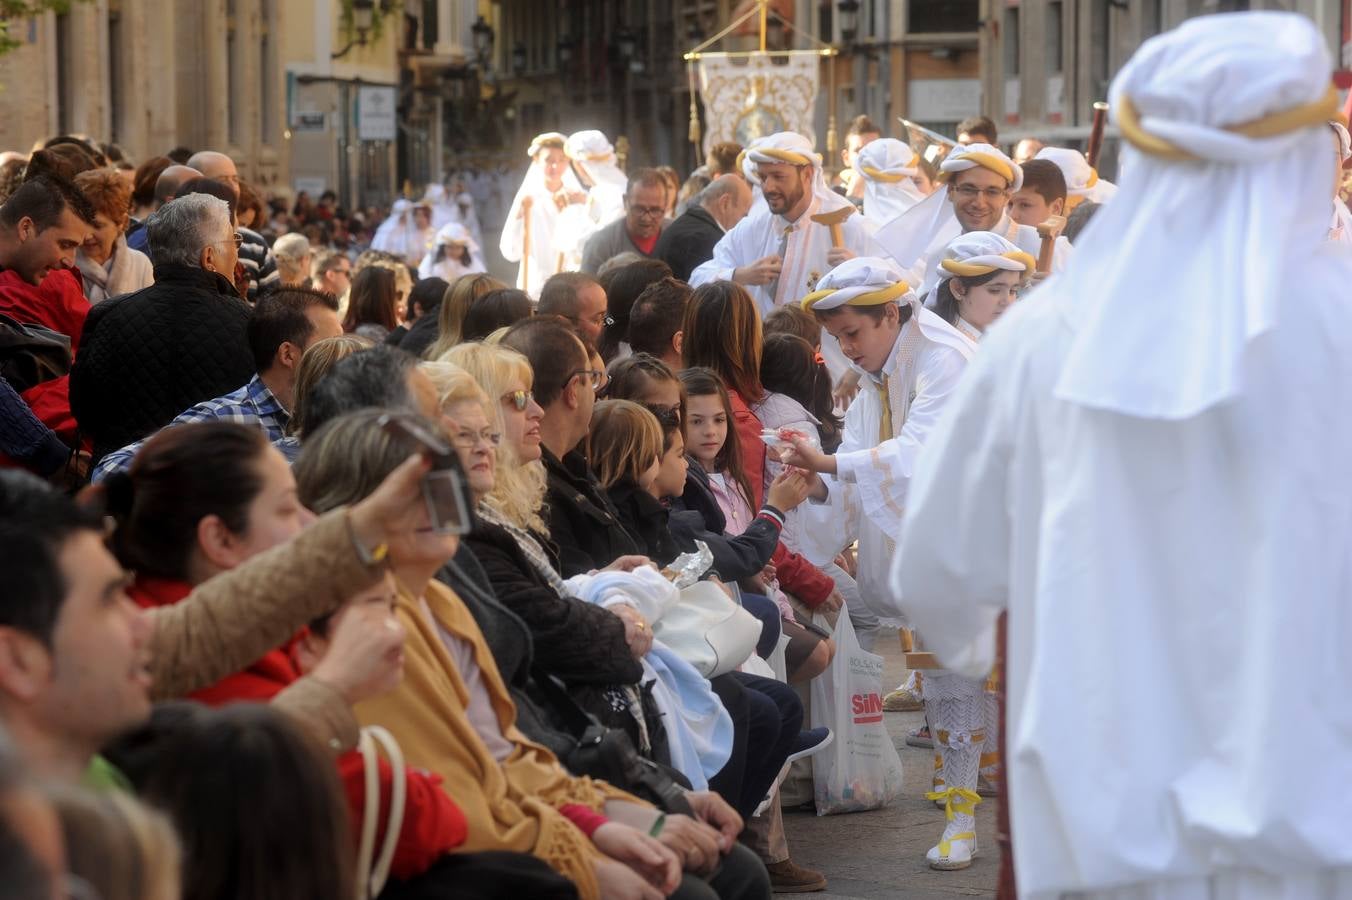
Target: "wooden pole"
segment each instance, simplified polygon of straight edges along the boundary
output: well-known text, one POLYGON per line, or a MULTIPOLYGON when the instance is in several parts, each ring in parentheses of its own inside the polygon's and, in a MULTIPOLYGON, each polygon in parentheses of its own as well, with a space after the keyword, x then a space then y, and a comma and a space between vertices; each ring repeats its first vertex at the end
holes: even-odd
POLYGON ((521 213, 523 217, 523 245, 521 263, 521 272, 522 288, 527 289, 528 283, 530 255, 531 249, 531 211, 533 204, 533 198, 529 195, 522 198, 521 205, 521 213))
POLYGON ((1092 125, 1086 152, 1086 159, 1090 167, 1096 169, 1101 150, 1109 107, 1106 102, 1099 101, 1094 103, 1092 125))
POLYGON ((761 53, 766 52, 767 42, 767 13, 769 0, 759 0, 759 49, 761 53))

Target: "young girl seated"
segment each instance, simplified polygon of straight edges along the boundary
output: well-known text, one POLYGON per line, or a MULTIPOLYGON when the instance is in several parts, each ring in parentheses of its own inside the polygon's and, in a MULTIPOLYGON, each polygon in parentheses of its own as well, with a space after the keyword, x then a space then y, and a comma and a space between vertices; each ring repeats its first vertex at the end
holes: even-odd
MULTIPOLYGON (((690 471, 695 477, 687 479, 685 506, 703 511, 710 531, 717 526, 731 534, 744 534, 768 514, 783 521, 783 514, 768 501, 778 486, 797 483, 783 476, 771 484, 766 507, 754 515, 749 498, 754 495, 742 467, 738 433, 730 425, 733 415, 730 397, 717 376, 708 369, 683 369, 680 379, 686 390, 687 417, 684 423, 684 434, 687 453, 691 460, 690 471), (714 501, 712 508, 691 493, 693 485, 695 492, 706 492, 714 501)), ((783 632, 790 636, 786 662, 790 681, 804 681, 823 671, 830 660, 834 648, 828 636, 813 626, 798 622, 791 606, 782 593, 772 567, 742 579, 743 588, 767 594, 775 600, 781 612, 783 632)), ((803 501, 801 496, 786 505, 791 509, 803 501)))

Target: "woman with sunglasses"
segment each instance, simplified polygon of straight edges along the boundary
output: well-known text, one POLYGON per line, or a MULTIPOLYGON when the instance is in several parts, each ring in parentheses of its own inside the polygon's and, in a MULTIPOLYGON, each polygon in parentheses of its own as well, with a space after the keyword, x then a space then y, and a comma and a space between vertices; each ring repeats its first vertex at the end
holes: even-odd
MULTIPOLYGON (((640 660, 651 646, 651 631, 634 609, 624 606, 605 609, 571 596, 550 555, 548 529, 540 515, 546 488, 539 439, 540 409, 530 394, 531 370, 524 357, 514 351, 495 345, 466 344, 449 351, 446 362, 423 365, 442 395, 443 409, 459 426, 457 449, 468 474, 476 513, 474 527, 464 540, 486 572, 497 598, 527 624, 533 640, 536 667, 562 681, 577 702, 609 727, 623 729, 643 755, 662 763, 668 762, 667 739, 659 712, 639 686, 643 671, 640 660), (469 391, 497 399, 465 416, 469 391), (475 430, 497 435, 497 443, 475 440, 475 430), (486 464, 491 471, 487 479, 474 474, 486 464), (496 474, 499 470, 505 476, 499 485, 496 474)), ((613 567, 631 566, 631 559, 620 558, 613 567)))

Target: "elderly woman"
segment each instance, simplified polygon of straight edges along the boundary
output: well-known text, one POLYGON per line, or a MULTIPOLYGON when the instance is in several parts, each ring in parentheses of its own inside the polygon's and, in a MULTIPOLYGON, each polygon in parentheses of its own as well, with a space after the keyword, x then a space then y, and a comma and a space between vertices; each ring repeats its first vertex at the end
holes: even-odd
POLYGON ((303 234, 293 232, 278 237, 271 248, 277 264, 281 285, 308 286, 313 254, 310 242, 303 234))
POLYGON ((122 294, 142 289, 154 282, 151 262, 146 255, 126 245, 125 232, 130 219, 131 187, 114 168, 100 168, 79 173, 73 181, 90 202, 96 213, 92 231, 76 254, 76 265, 80 269, 83 291, 91 304, 122 294))

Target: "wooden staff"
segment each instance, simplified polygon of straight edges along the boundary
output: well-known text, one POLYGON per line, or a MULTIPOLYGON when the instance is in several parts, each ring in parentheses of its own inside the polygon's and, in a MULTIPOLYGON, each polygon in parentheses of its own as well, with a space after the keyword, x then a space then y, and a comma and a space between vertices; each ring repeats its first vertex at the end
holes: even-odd
POLYGON ((1086 152, 1086 159, 1090 167, 1096 169, 1101 150, 1109 107, 1106 102, 1098 101, 1093 104, 1093 116, 1091 132, 1086 152))
POLYGON ((997 813, 996 838, 1000 854, 1000 865, 997 886, 997 900, 1017 900, 1010 821, 1008 784, 1009 780, 1008 751, 1009 741, 1007 727, 1007 612, 1002 612, 997 623, 996 685, 999 716, 1000 751, 1000 775, 997 787, 997 813))
POLYGON ((523 218, 523 246, 521 262, 521 275, 522 287, 526 288, 528 284, 531 237, 531 209, 533 205, 533 198, 528 195, 521 200, 521 214, 523 218))

